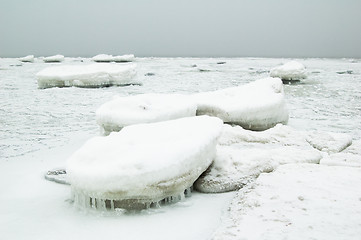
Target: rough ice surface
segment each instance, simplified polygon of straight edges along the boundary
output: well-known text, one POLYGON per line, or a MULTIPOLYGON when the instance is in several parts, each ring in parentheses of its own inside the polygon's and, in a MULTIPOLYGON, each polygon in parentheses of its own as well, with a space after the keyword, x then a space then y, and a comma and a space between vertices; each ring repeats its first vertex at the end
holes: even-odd
POLYGON ((105 54, 100 54, 93 57, 92 56, 92 60, 96 62, 130 62, 134 61, 135 57, 133 54, 128 54, 124 55, 116 56, 105 54))
POLYGON ((283 84, 280 78, 264 78, 242 86, 223 89, 217 91, 201 93, 194 95, 194 99, 197 103, 197 115, 207 115, 219 117, 226 123, 230 123, 239 125, 246 129, 255 130, 264 130, 273 127, 278 123, 282 123, 286 124, 288 120, 288 111, 285 104, 283 84))
POLYGON ((319 131, 313 131, 309 133, 308 132, 307 142, 315 148, 321 151, 329 153, 337 153, 345 149, 349 146, 350 146, 352 142, 352 138, 351 136, 347 134, 337 133, 333 133, 331 132, 327 133, 319 131))
POLYGON ((62 55, 53 55, 55 56, 51 56, 45 57, 44 56, 43 61, 47 63, 54 62, 60 62, 64 61, 64 56, 62 55))
POLYGON ((217 229, 211 239, 215 240, 246 239, 252 240, 273 239, 346 239, 353 240, 360 239, 361 233, 361 197, 360 193, 361 177, 361 168, 334 166, 328 166, 313 164, 289 164, 281 166, 274 172, 260 175, 252 187, 240 190, 232 202, 227 215, 223 218, 221 227, 217 229))
MULTIPOLYGON (((200 191, 209 193, 233 191, 243 187, 256 178, 263 172, 271 172, 280 165, 292 163, 311 163, 318 164, 322 158, 322 154, 308 143, 308 133, 296 130, 290 127, 279 124, 273 128, 262 132, 256 132, 243 129, 239 126, 233 127, 225 124, 217 146, 217 152, 215 160, 211 166, 195 183, 195 188, 200 191)), ((324 142, 324 146, 334 145, 334 141, 324 142)), ((329 133, 319 133, 321 137, 329 133)), ((341 140, 337 144, 345 143, 341 140)))
POLYGON ((361 167, 361 140, 353 140, 351 145, 344 150, 340 152, 328 155, 327 155, 321 160, 320 164, 331 165, 347 166, 356 167, 361 167))
POLYGON ((34 62, 34 55, 27 55, 27 56, 19 58, 18 59, 19 61, 24 62, 34 62))
MULTIPOLYGON (((67 160, 67 174, 74 196, 101 201, 116 201, 117 207, 126 208, 144 208, 148 204, 159 201, 168 197, 182 195, 186 189, 193 185, 194 181, 209 167, 215 156, 217 140, 222 128, 223 122, 218 118, 206 116, 198 116, 155 123, 134 125, 125 127, 119 132, 114 132, 105 137, 94 137, 88 141, 67 160)), ((75 202, 83 202, 75 200, 75 202)))
POLYGON ((117 85, 140 84, 134 78, 136 74, 136 65, 132 63, 128 64, 109 64, 105 63, 99 64, 80 65, 69 65, 49 67, 44 69, 36 74, 39 88, 60 87, 68 87, 72 86, 81 87, 88 87, 90 88, 117 85))
POLYGON ((296 61, 290 61, 283 65, 271 69, 270 74, 271 77, 277 77, 288 81, 305 79, 307 77, 306 73, 306 69, 304 65, 296 61))
POLYGON ((122 97, 118 97, 104 104, 97 109, 96 114, 96 120, 101 129, 102 133, 106 135, 113 131, 118 131, 122 128, 129 125, 141 123, 149 123, 170 120, 185 117, 196 116, 196 104, 189 99, 186 95, 174 94, 150 94, 143 94, 132 96, 122 97))

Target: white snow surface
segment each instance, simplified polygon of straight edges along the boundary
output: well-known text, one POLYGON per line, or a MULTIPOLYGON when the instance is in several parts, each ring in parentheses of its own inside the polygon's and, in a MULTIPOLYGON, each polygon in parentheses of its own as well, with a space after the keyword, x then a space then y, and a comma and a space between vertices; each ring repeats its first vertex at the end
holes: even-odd
POLYGON ((19 61, 24 62, 34 62, 34 55, 27 55, 27 56, 19 58, 18 59, 19 61))
POLYGON ((102 199, 118 200, 129 199, 138 199, 150 202, 156 202, 166 197, 179 194, 192 185, 199 175, 207 169, 214 159, 217 140, 222 128, 223 123, 220 119, 207 116, 200 116, 155 123, 134 125, 123 128, 120 132, 114 132, 105 137, 94 137, 88 141, 68 159, 67 164, 68 179, 71 184, 73 190, 82 192, 89 196, 102 199))
POLYGON ((56 55, 52 56, 44 57, 43 60, 45 62, 60 62, 64 61, 65 57, 62 55, 56 55))
POLYGON ((175 94, 154 94, 150 93, 148 94, 142 94, 133 96, 121 97, 117 97, 110 101, 105 103, 98 108, 96 112, 96 120, 101 129, 102 132, 106 135, 113 131, 118 131, 122 128, 129 125, 141 123, 149 123, 170 120, 185 117, 195 116, 197 107, 195 103, 190 100, 190 98, 185 95, 175 94))
POLYGON ((193 98, 197 103, 197 115, 207 115, 219 117, 226 123, 230 123, 239 125, 246 129, 255 130, 264 130, 274 126, 278 123, 282 123, 286 124, 288 120, 288 112, 284 97, 283 82, 278 78, 263 78, 241 86, 223 89, 211 92, 207 92, 195 94, 193 98))
POLYGON ((221 227, 217 229, 213 236, 212 240, 247 239, 267 240, 280 239, 344 239, 353 240, 360 239, 361 233, 361 193, 360 189, 361 179, 361 168, 334 166, 328 166, 313 164, 289 164, 281 166, 274 172, 261 174, 251 187, 240 190, 231 205, 228 214, 222 221, 221 227))
POLYGON ((329 165, 333 165, 357 167, 361 167, 361 140, 353 140, 351 145, 344 150, 340 152, 327 155, 322 159, 320 163, 322 164, 329 165))
POLYGON ((135 57, 133 54, 128 54, 124 55, 116 56, 105 54, 100 54, 93 57, 92 56, 92 60, 96 62, 130 62, 134 61, 135 57))
MULTIPOLYGON (((225 124, 217 146, 217 154, 215 160, 209 169, 199 178, 195 184, 195 188, 199 191, 209 193, 233 191, 241 188, 256 178, 261 172, 270 172, 274 170, 280 165, 292 163, 311 163, 318 164, 322 158, 321 152, 311 146, 307 140, 311 139, 315 141, 309 133, 296 130, 288 126, 280 124, 268 130, 261 132, 256 132, 243 129, 239 126, 233 127, 225 124)), ((323 141, 323 146, 330 146, 335 144, 334 138, 333 141, 323 141)), ((347 142, 343 138, 335 143, 341 145, 347 142)), ((319 132, 319 137, 329 134, 319 132)))
POLYGON ((283 80, 290 80, 288 81, 305 79, 307 77, 306 73, 306 69, 304 65, 296 61, 291 61, 279 66, 271 69, 270 74, 271 77, 277 77, 282 79, 283 80))
POLYGON ((117 85, 140 84, 134 78, 136 74, 136 65, 132 63, 126 64, 113 64, 105 63, 97 64, 82 65, 68 65, 49 67, 42 70, 36 74, 39 88, 60 87, 68 87, 72 86, 81 87, 101 87, 106 86, 117 85))

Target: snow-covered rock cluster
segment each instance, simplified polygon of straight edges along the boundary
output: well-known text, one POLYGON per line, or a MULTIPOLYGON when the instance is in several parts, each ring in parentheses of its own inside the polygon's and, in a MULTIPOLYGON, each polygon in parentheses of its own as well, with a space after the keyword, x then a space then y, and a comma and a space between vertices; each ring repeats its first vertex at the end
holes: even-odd
POLYGON ((225 123, 236 124, 248 129, 255 130, 264 130, 274 126, 279 123, 287 124, 288 118, 288 113, 285 102, 282 81, 277 78, 267 78, 258 80, 243 86, 236 87, 210 92, 194 94, 189 96, 183 95, 155 94, 145 94, 136 96, 120 97, 104 104, 96 111, 97 121, 105 133, 120 129, 125 126, 136 123, 145 123, 168 120, 186 116, 205 115, 214 116, 222 119, 225 123))
POLYGON ((283 79, 281 80, 290 81, 296 81, 304 79, 307 77, 306 73, 306 69, 304 65, 296 61, 291 61, 284 64, 282 65, 271 69, 270 74, 271 77, 277 77, 283 79))
POLYGON ((134 79, 136 72, 136 65, 132 63, 126 64, 108 64, 105 63, 101 64, 77 65, 69 65, 49 67, 44 69, 36 74, 39 88, 60 87, 68 87, 72 86, 81 87, 101 87, 115 85, 141 84, 134 79))
POLYGON ((95 62, 130 62, 134 61, 135 57, 133 54, 128 54, 124 55, 116 56, 105 54, 100 54, 93 57, 92 56, 92 60, 95 62))

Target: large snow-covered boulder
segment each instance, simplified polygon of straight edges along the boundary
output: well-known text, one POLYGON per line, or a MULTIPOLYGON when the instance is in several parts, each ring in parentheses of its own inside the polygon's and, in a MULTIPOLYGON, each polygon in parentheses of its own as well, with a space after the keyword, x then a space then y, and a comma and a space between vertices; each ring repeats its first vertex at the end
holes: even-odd
POLYGON ((122 128, 129 125, 141 123, 149 123, 170 120, 185 117, 196 116, 196 104, 190 100, 188 96, 176 94, 142 94, 133 96, 121 97, 116 98, 111 101, 107 102, 98 108, 96 112, 96 119, 101 128, 103 133, 106 135, 113 131, 118 131, 122 128))
POLYGON ((271 69, 270 74, 271 77, 277 77, 287 81, 295 81, 299 80, 304 79, 307 77, 306 73, 306 69, 304 65, 296 61, 290 61, 283 65, 271 69))
POLYGON ((34 62, 34 55, 29 55, 24 57, 18 58, 19 61, 24 62, 34 62))
POLYGON ((100 54, 93 57, 92 56, 92 60, 95 62, 130 62, 134 61, 135 57, 133 54, 129 54, 125 55, 116 56, 105 54, 100 54))
POLYGON ((288 121, 288 111, 286 107, 284 96, 283 84, 280 78, 264 78, 242 86, 229 88, 211 92, 205 92, 194 95, 194 100, 197 104, 197 115, 207 115, 219 117, 226 123, 236 124, 241 126, 246 129, 255 130, 264 130, 272 127, 279 123, 284 123, 285 125, 288 121))
POLYGON ((116 85, 141 84, 134 79, 136 72, 136 64, 108 64, 104 63, 102 64, 76 65, 57 66, 46 68, 36 74, 39 88, 60 87, 68 87, 72 86, 81 87, 102 87, 116 85))
POLYGON ((134 125, 125 127, 119 132, 114 132, 105 137, 94 137, 88 141, 67 160, 67 171, 75 202, 81 205, 88 205, 91 201, 93 206, 103 209, 110 208, 143 208, 170 196, 182 196, 185 189, 189 188, 194 182, 209 166, 215 157, 217 140, 222 128, 223 123, 220 119, 207 116, 200 116, 155 123, 134 125))
POLYGON ((60 62, 64 61, 64 56, 62 55, 53 55, 55 56, 51 56, 45 57, 44 56, 43 61, 47 63, 54 62, 60 62))

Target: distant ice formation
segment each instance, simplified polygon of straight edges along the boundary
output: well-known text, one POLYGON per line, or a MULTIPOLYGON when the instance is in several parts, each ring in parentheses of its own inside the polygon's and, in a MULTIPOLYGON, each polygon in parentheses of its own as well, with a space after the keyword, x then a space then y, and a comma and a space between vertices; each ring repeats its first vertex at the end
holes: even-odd
POLYGON ((96 119, 101 128, 103 133, 106 135, 113 131, 118 131, 122 128, 129 125, 141 123, 149 123, 170 120, 185 117, 195 116, 197 107, 195 103, 191 101, 188 96, 176 94, 143 94, 139 95, 124 97, 118 97, 104 104, 97 109, 96 114, 96 119))
POLYGON ((241 126, 246 129, 255 130, 264 130, 272 127, 279 123, 287 124, 288 120, 288 111, 286 107, 284 96, 283 85, 281 79, 277 78, 264 78, 242 86, 229 88, 211 92, 199 93, 194 96, 194 100, 197 104, 197 115, 207 115, 219 117, 226 123, 236 124, 241 126))
POLYGON ((131 63, 129 64, 108 64, 104 63, 102 64, 76 65, 57 66, 46 68, 36 74, 39 88, 60 87, 68 87, 72 86, 81 87, 102 87, 116 85, 141 84, 134 79, 136 72, 136 65, 131 63))
POLYGON ((116 56, 105 54, 100 54, 93 57, 92 56, 92 60, 95 62, 130 62, 134 61, 135 57, 133 54, 128 54, 124 55, 116 56))
POLYGON ((304 79, 307 77, 306 73, 306 69, 304 65, 296 61, 290 61, 283 65, 271 69, 270 74, 271 77, 277 77, 283 79, 281 80, 290 81, 295 81, 304 79))
POLYGON ((88 141, 68 159, 66 169, 74 198, 75 203, 80 206, 107 209, 121 208, 130 209, 139 209, 146 208, 155 203, 173 196, 183 198, 185 190, 192 186, 194 182, 209 166, 212 162, 216 153, 217 139, 221 131, 223 123, 219 118, 205 116, 198 116, 162 122, 129 126, 125 127, 119 132, 112 133, 105 137, 94 137, 88 141))
POLYGON ((18 58, 19 61, 24 62, 34 62, 34 55, 29 55, 24 57, 18 58))
POLYGON ((209 193, 233 191, 241 188, 251 182, 264 172, 270 172, 274 170, 280 165, 294 163, 311 163, 318 164, 325 154, 330 152, 330 148, 334 152, 339 152, 352 143, 351 137, 345 134, 335 134, 324 132, 308 132, 298 131, 290 127, 280 124, 272 128, 262 132, 256 132, 243 129, 239 126, 233 127, 225 124, 217 146, 217 154, 215 160, 209 169, 199 178, 195 184, 195 188, 200 191, 209 193))
POLYGON ((44 56, 43 61, 47 63, 56 62, 60 62, 64 61, 64 56, 62 55, 53 55, 55 56, 51 56, 45 57, 44 56))

